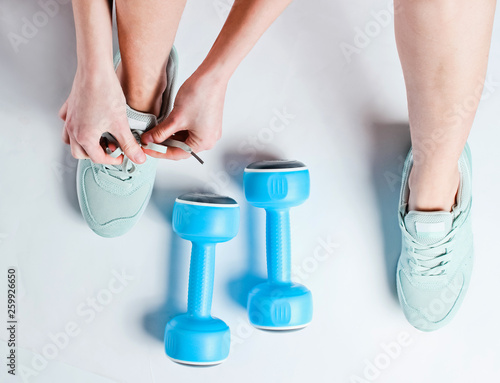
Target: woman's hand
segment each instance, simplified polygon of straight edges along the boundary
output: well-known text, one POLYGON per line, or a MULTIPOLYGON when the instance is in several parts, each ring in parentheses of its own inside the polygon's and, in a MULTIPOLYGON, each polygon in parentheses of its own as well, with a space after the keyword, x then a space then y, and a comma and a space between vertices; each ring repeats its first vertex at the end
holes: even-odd
MULTIPOLYGON (((152 142, 161 143, 175 134, 175 139, 182 140, 195 152, 211 149, 221 136, 224 101, 228 81, 216 79, 208 74, 200 74, 195 72, 180 88, 176 97, 172 111, 165 121, 142 135, 142 142, 146 144, 152 142)), ((190 154, 179 148, 169 147, 165 155, 151 150, 146 150, 147 154, 154 157, 177 160, 190 157, 190 154)))
POLYGON ((91 70, 78 69, 75 77, 70 95, 59 111, 60 118, 65 121, 62 135, 63 141, 71 146, 72 155, 78 159, 90 158, 94 163, 109 164, 118 164, 122 163, 122 158, 113 158, 105 152, 100 143, 101 136, 106 132, 111 133, 117 140, 124 153, 135 163, 145 163, 146 157, 142 149, 138 144, 131 132, 126 115, 126 103, 121 86, 111 64, 107 69, 91 70))
MULTIPOLYGON (((181 87, 176 98, 172 112, 165 121, 142 136, 143 143, 160 143, 177 133, 174 138, 178 139, 187 134, 185 142, 195 152, 212 148, 221 135, 221 131, 224 100, 228 81, 232 74, 263 33, 288 5, 292 0, 235 0, 230 13, 223 27, 209 53, 198 69, 181 87)), ((169 148, 166 154, 160 155, 147 149, 146 153, 154 157, 174 159, 188 158, 189 154, 178 148, 169 148)))

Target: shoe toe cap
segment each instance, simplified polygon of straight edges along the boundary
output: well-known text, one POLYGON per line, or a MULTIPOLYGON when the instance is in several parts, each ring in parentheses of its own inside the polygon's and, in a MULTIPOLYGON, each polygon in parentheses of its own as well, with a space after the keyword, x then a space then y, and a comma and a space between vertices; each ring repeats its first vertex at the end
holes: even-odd
POLYGON ((114 189, 109 187, 105 188, 97 182, 91 169, 92 168, 88 168, 81 174, 78 193, 80 205, 82 213, 89 227, 97 234, 104 237, 116 237, 124 234, 132 228, 137 221, 148 202, 151 191, 151 187, 147 182, 131 190, 127 190, 126 186, 122 188, 117 187, 114 189))
POLYGON ((102 237, 109 238, 113 238, 121 236, 127 233, 136 223, 137 219, 130 218, 128 219, 119 219, 102 225, 96 224, 89 224, 89 226, 93 232, 102 237))
POLYGON ((458 273, 452 280, 447 283, 441 284, 436 283, 435 285, 418 283, 412 280, 403 270, 398 269, 398 294, 402 308, 408 321, 415 327, 424 331, 431 331, 439 329, 447 323, 451 319, 460 299, 465 282, 463 273, 458 273))

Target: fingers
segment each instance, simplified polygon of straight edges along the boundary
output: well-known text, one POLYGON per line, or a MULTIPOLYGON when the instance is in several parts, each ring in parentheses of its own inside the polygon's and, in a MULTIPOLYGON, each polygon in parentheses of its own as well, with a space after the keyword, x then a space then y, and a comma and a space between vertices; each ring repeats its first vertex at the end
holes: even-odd
POLYGON ((79 159, 91 159, 94 163, 99 164, 120 165, 123 159, 122 156, 114 158, 107 154, 101 146, 98 140, 86 139, 80 136, 78 139, 70 134, 69 134, 67 129, 64 129, 65 133, 62 134, 67 136, 71 147, 71 151, 74 158, 79 159))
POLYGON ((189 137, 184 142, 191 148, 193 152, 198 153, 203 151, 212 149, 220 137, 220 133, 211 134, 205 134, 204 136, 200 136, 190 133, 189 137))
POLYGON ((58 113, 59 117, 64 121, 66 120, 67 111, 68 107, 68 103, 66 100, 65 102, 60 109, 58 113))
MULTIPOLYGON (((100 143, 100 136, 94 137, 93 131, 85 130, 77 131, 76 135, 69 129, 65 126, 63 134, 63 140, 65 139, 65 135, 67 135, 69 140, 73 157, 77 159, 89 159, 98 164, 102 164, 117 165, 121 164, 123 160, 122 155, 115 159, 106 153, 100 143)), ((95 134, 99 134, 98 132, 94 132, 95 134)))
MULTIPOLYGON (((217 136, 211 137, 205 139, 195 138, 193 132, 189 132, 189 136, 187 138, 184 142, 191 148, 193 152, 198 153, 213 148, 217 140, 217 136)), ((152 157, 163 159, 178 160, 190 158, 192 155, 185 151, 180 148, 172 147, 168 147, 167 152, 163 154, 150 150, 146 150, 145 152, 152 157)), ((176 134, 171 138, 178 139, 181 134, 176 134)))
POLYGON ((68 137, 69 141, 70 139, 70 144, 72 156, 76 159, 88 159, 89 157, 86 152, 83 148, 75 139, 71 139, 68 137))
POLYGON ((101 164, 117 165, 121 164, 122 160, 121 156, 117 158, 114 158, 104 152, 104 151, 100 145, 94 146, 89 146, 85 148, 76 141, 76 139, 69 137, 71 149, 71 152, 74 158, 79 159, 91 159, 94 163, 101 164))
MULTIPOLYGON (((211 149, 220 137, 221 133, 220 129, 208 129, 200 132, 190 129, 189 125, 182 116, 181 112, 176 113, 175 107, 169 117, 162 123, 142 135, 142 144, 155 143, 160 144, 169 138, 183 141, 196 153, 211 149)), ((185 159, 192 155, 179 148, 168 147, 166 154, 162 154, 151 150, 145 150, 145 153, 156 158, 176 160, 185 159)))
MULTIPOLYGON (((77 159, 90 159, 95 163, 102 164, 117 165, 121 164, 123 160, 123 155, 115 158, 105 152, 100 142, 100 137, 92 137, 91 132, 83 130, 77 133, 78 137, 72 135, 65 126, 62 133, 62 139, 65 143, 70 144, 73 157, 77 159)), ((119 144, 123 152, 134 162, 140 164, 146 162, 146 155, 135 139, 130 130, 127 122, 126 128, 113 133, 119 144)), ((116 148, 112 142, 108 145, 112 151, 116 148)))
POLYGON ((186 159, 190 157, 191 157, 191 155, 183 150, 179 148, 172 147, 168 147, 167 151, 165 154, 159 153, 155 151, 149 150, 145 150, 146 154, 147 154, 152 157, 163 159, 177 160, 186 159))
MULTIPOLYGON (((185 130, 185 124, 183 124, 181 119, 174 109, 166 120, 149 131, 145 132, 142 136, 142 143, 147 144, 152 142, 160 144, 169 138, 185 141, 189 140, 189 132, 185 130)), ((164 159, 177 160, 189 158, 192 155, 179 148, 169 147, 165 154, 150 150, 145 150, 146 153, 152 157, 164 159)))
POLYGON ((172 136, 175 133, 181 130, 184 130, 184 127, 181 121, 177 116, 174 110, 165 121, 158 125, 152 129, 146 132, 142 136, 142 143, 147 144, 152 142, 155 143, 161 143, 172 136))
POLYGON ((65 126, 64 126, 62 130, 62 141, 65 143, 69 145, 70 143, 70 139, 65 126))
MULTIPOLYGON (((58 115, 64 122, 66 119, 68 106, 67 101, 62 105, 58 113, 58 115)), ((70 143, 70 139, 68 133, 66 129, 66 126, 64 126, 62 132, 62 141, 67 144, 69 145, 70 143)))
POLYGON ((128 122, 125 121, 126 127, 119 129, 116 131, 111 132, 118 142, 120 147, 126 156, 135 163, 140 164, 144 163, 146 160, 146 156, 140 145, 138 144, 129 127, 128 122))
POLYGON ((103 164, 117 165, 121 164, 123 160, 122 156, 115 158, 112 157, 104 151, 102 147, 98 144, 99 145, 95 145, 83 147, 86 152, 90 158, 94 163, 103 164))

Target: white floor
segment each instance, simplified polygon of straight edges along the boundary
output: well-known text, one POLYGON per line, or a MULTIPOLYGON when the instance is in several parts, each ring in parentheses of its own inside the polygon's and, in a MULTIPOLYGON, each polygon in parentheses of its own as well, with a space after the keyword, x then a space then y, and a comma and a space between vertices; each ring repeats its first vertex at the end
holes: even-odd
MULTIPOLYGON (((111 240, 98 237, 87 228, 78 209, 75 188, 76 162, 60 139, 61 123, 56 116, 59 107, 69 93, 76 64, 74 30, 70 4, 61 5, 57 13, 15 52, 7 37, 9 32, 20 34, 24 16, 30 20, 42 9, 35 1, 3 0, 0 9, 0 164, 0 294, 1 318, 5 318, 7 267, 18 267, 19 373, 24 372, 25 381, 38 383, 81 382, 175 382, 200 380, 206 382, 445 382, 500 381, 500 335, 498 222, 500 111, 500 24, 497 17, 486 89, 470 140, 474 158, 474 224, 476 256, 475 272, 468 296, 454 322, 437 333, 427 334, 415 330, 406 321, 396 299, 394 273, 400 243, 396 214, 402 160, 409 146, 405 92, 391 24, 377 29, 375 13, 389 8, 387 1, 295 1, 270 29, 237 71, 230 84, 225 109, 223 138, 212 152, 203 153, 203 167, 194 160, 161 163, 153 198, 140 223, 125 237, 111 240), (294 277, 312 289, 316 306, 312 325, 301 331, 279 334, 254 330, 248 323, 244 303, 248 289, 265 275, 264 214, 246 205, 241 187, 241 173, 228 175, 226 165, 233 159, 242 167, 256 159, 274 157, 295 158, 309 165, 313 184, 310 200, 292 211, 294 277), (230 324, 233 340, 231 355, 223 365, 210 368, 194 368, 175 364, 164 355, 162 336, 166 319, 186 308, 189 245, 172 234, 170 218, 173 201, 179 193, 205 187, 234 197, 241 205, 241 228, 237 239, 218 247, 213 314, 230 324), (369 44, 347 60, 340 47, 342 43, 352 44, 358 28, 372 28, 369 44), (105 289, 123 271, 129 276, 120 292, 109 296, 105 289), (285 130, 273 131, 270 124, 276 113, 289 114, 285 130), (109 305, 90 309, 88 298, 110 299, 109 305), (64 330, 78 334, 65 341, 64 330), (53 358, 44 364, 43 354, 53 358)), ((185 80, 202 60, 222 25, 230 0, 189 0, 176 42, 180 57, 180 77, 185 80)), ((7 331, 1 330, 1 381, 7 381, 5 362, 7 331)))

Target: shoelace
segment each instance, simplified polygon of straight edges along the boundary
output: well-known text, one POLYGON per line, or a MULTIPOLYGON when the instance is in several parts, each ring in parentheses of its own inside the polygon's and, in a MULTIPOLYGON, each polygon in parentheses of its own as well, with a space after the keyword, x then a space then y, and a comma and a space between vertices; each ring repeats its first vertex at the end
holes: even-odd
MULTIPOLYGON (((100 164, 100 170, 108 174, 123 181, 131 179, 138 169, 140 167, 135 164, 127 157, 119 146, 117 141, 110 133, 105 133, 103 136, 108 143, 113 143, 116 147, 116 149, 112 151, 107 145, 106 151, 111 157, 116 158, 121 155, 125 156, 121 165, 110 165, 100 164)), ((170 139, 165 140, 162 145, 154 143, 149 143, 146 145, 142 144, 141 139, 143 132, 145 131, 137 129, 132 129, 131 132, 138 143, 142 148, 152 150, 162 154, 166 153, 168 147, 176 147, 181 149, 192 155, 202 164, 205 163, 192 150, 188 145, 181 141, 170 139)))
POLYGON ((404 232, 410 256, 409 262, 412 274, 423 276, 437 276, 446 274, 446 267, 449 263, 451 259, 451 254, 453 250, 454 231, 452 230, 443 240, 431 245, 424 245, 414 240, 412 236, 404 230, 404 232))
POLYGON ((447 267, 451 261, 451 254, 453 251, 455 243, 454 241, 457 227, 459 227, 466 218, 465 213, 460 213, 455 219, 451 231, 441 240, 431 245, 422 244, 418 242, 408 233, 401 220, 402 231, 406 240, 406 245, 409 251, 410 259, 409 261, 412 274, 422 276, 439 276, 446 275, 447 271, 447 267))

